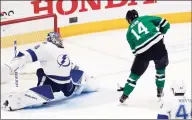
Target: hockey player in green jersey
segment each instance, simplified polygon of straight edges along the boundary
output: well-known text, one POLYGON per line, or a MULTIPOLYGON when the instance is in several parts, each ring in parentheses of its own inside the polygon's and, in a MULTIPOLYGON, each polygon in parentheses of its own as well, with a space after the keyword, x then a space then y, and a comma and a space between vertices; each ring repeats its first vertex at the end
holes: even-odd
POLYGON ((135 10, 129 10, 126 15, 126 19, 129 24, 130 24, 126 37, 132 51, 132 53, 136 56, 132 65, 131 72, 127 81, 127 82, 124 87, 120 87, 117 91, 123 91, 123 95, 121 96, 120 101, 122 103, 128 98, 130 94, 134 89, 138 80, 146 70, 148 66, 150 61, 153 60, 155 64, 156 74, 157 97, 160 98, 163 96, 163 90, 165 82, 165 71, 168 64, 168 54, 165 46, 163 41, 164 37, 164 36, 170 27, 170 25, 167 20, 164 19, 160 17, 154 16, 143 16, 139 17, 138 12, 135 10))

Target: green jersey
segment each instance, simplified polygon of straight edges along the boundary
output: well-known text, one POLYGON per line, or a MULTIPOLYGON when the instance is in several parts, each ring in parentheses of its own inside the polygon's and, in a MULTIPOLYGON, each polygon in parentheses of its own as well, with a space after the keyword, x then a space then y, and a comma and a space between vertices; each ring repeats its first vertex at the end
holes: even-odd
POLYGON ((159 41, 163 39, 164 35, 170 27, 170 25, 167 20, 163 19, 164 18, 153 16, 143 16, 135 19, 130 25, 126 35, 127 39, 128 42, 132 50, 133 54, 139 54, 144 52, 154 45, 155 44, 159 42, 159 41))

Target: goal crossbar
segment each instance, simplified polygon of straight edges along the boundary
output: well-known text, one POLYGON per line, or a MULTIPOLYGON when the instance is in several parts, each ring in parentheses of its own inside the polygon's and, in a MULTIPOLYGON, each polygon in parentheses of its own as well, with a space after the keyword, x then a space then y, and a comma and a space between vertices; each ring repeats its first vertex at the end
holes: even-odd
POLYGON ((21 23, 19 22, 31 21, 40 19, 53 17, 54 19, 54 31, 57 32, 58 32, 57 23, 57 15, 55 14, 47 14, 45 15, 41 15, 29 17, 22 18, 10 20, 0 22, 0 26, 6 25, 8 24, 21 23))

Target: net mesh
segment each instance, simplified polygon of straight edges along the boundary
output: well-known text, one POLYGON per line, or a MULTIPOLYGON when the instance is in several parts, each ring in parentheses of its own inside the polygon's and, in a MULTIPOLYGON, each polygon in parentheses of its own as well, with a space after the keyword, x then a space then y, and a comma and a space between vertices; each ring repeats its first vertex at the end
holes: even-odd
POLYGON ((22 18, 20 22, 16 23, 12 22, 12 20, 10 20, 8 24, 4 25, 1 25, 1 48, 5 48, 12 47, 13 45, 13 41, 16 40, 17 40, 18 45, 30 44, 33 43, 43 41, 45 40, 48 32, 54 31, 57 26, 56 27, 54 23, 55 21, 54 17, 50 17, 50 16, 46 18, 42 18, 35 20, 33 20, 33 17, 30 17, 30 19, 23 19, 26 21, 22 21, 22 18))

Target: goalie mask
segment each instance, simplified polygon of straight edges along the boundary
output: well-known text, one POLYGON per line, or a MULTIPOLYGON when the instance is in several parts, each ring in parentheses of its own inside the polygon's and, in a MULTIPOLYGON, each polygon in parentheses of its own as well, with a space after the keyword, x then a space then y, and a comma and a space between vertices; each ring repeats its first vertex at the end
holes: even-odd
POLYGON ((47 41, 52 43, 61 48, 64 48, 62 40, 59 34, 60 33, 55 32, 51 32, 49 33, 48 33, 47 37, 47 41))

